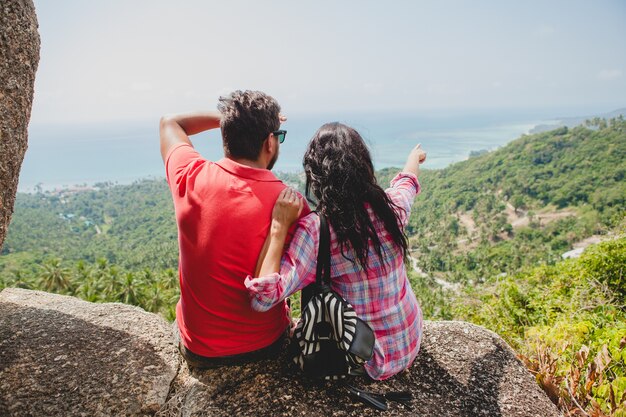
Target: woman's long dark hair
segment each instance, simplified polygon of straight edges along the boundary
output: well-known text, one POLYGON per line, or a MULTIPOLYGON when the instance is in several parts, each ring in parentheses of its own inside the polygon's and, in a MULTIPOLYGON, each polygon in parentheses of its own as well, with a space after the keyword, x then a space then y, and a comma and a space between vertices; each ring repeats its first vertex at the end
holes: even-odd
POLYGON ((375 214, 383 223, 387 231, 406 259, 408 245, 407 239, 400 226, 398 217, 393 209, 394 205, 384 191, 377 183, 369 151, 363 140, 356 130, 339 123, 330 123, 322 126, 313 136, 305 153, 303 163, 306 176, 306 195, 309 200, 311 193, 317 198, 317 211, 328 219, 336 234, 343 256, 349 259, 346 255, 347 249, 352 248, 357 258, 351 261, 358 262, 365 271, 368 263, 368 249, 371 241, 384 269, 386 263, 383 255, 381 242, 368 213, 365 203, 369 203, 375 214))

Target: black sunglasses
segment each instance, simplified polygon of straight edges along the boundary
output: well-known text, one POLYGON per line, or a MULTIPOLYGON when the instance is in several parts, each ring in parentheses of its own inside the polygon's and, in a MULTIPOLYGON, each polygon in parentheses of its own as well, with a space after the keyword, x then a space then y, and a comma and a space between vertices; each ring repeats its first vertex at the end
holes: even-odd
POLYGON ((278 130, 271 133, 278 139, 281 144, 284 142, 286 135, 287 131, 285 130, 278 130))

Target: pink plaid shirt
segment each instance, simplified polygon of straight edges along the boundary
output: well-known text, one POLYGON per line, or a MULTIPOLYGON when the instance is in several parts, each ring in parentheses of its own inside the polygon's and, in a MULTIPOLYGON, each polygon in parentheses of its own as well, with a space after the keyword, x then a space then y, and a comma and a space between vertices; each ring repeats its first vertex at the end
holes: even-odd
MULTIPOLYGON (((354 263, 342 256, 330 218, 331 258, 331 287, 354 307, 356 313, 374 329, 376 336, 374 356, 365 366, 368 375, 374 379, 380 380, 388 378, 409 367, 417 355, 422 335, 422 315, 420 307, 408 280, 403 258, 383 224, 368 208, 382 245, 382 252, 387 261, 386 274, 375 251, 370 250, 368 270, 364 271, 358 263, 354 263)), ((315 281, 316 264, 319 238, 319 217, 313 213, 299 219, 294 236, 281 261, 280 272, 257 278, 247 277, 245 283, 252 297, 252 307, 258 311, 266 311, 293 293, 315 281)), ((400 173, 391 182, 391 187, 385 192, 398 207, 397 211, 402 227, 406 226, 414 198, 421 188, 415 175, 400 173)))

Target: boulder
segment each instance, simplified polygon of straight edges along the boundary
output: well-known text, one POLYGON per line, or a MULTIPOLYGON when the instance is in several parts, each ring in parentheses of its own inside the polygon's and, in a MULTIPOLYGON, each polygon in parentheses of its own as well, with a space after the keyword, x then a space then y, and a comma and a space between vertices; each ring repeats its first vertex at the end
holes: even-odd
MULTIPOLYGON (((472 416, 543 417, 560 416, 559 411, 537 384, 533 377, 517 357, 515 353, 498 335, 482 327, 464 322, 453 321, 431 322, 426 321, 423 344, 416 360, 409 370, 382 382, 373 382, 361 377, 350 382, 364 390, 382 394, 393 391, 410 391, 414 396, 408 407, 398 403, 389 402, 386 416, 444 416, 467 417, 472 416)), ((157 415, 166 416, 379 416, 381 412, 367 406, 350 397, 340 382, 321 383, 304 378, 286 357, 279 361, 267 361, 244 366, 201 371, 189 370, 185 365, 173 385, 173 392, 167 404, 157 415)))
POLYGON ((0 7, 0 247, 1 249, 12 214, 17 189, 19 172, 27 147, 27 130, 30 118, 34 88, 35 75, 39 61, 40 40, 38 32, 38 24, 32 0, 2 0, 0 7))
POLYGON ((82 301, 72 297, 27 290, 6 288, 0 294, 0 416, 85 416, 152 415, 160 409, 167 399, 171 384, 180 366, 180 357, 171 337, 171 326, 162 318, 136 307, 117 303, 97 304, 82 301))
MULTIPOLYGON (((366 406, 348 395, 342 382, 320 382, 304 378, 286 357, 240 366, 200 371, 191 369, 181 361, 171 338, 170 326, 157 316, 133 307, 117 304, 92 304, 69 297, 18 289, 5 289, 0 295, 0 415, 133 415, 188 416, 378 416, 381 412, 366 406)), ((386 381, 374 382, 362 377, 351 380, 352 384, 371 392, 410 391, 415 399, 407 405, 389 402, 388 416, 560 416, 557 408, 544 393, 510 347, 495 333, 465 322, 426 322, 422 347, 417 359, 410 369, 386 381)))

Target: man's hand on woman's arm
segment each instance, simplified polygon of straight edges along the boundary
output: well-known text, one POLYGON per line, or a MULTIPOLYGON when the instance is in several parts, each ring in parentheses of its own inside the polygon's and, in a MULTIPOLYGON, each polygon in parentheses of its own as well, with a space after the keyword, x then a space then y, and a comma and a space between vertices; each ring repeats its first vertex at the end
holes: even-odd
POLYGON ((160 144, 161 154, 164 161, 170 149, 174 146, 181 143, 186 143, 191 144, 189 136, 211 129, 216 128, 220 126, 221 114, 219 111, 213 111, 199 112, 201 111, 188 113, 163 116, 160 121, 160 144))

